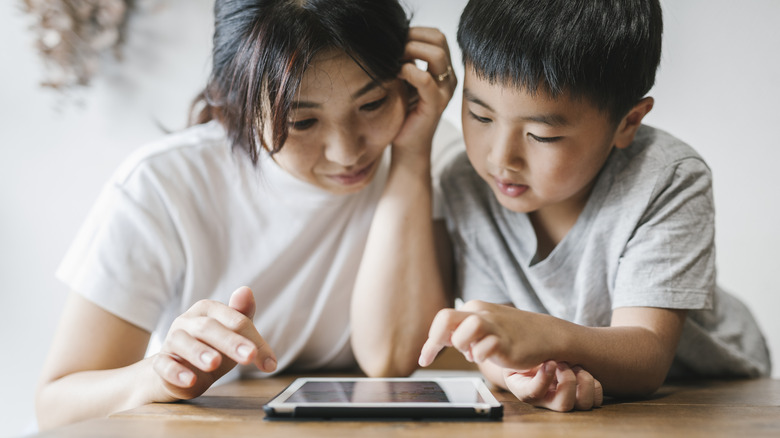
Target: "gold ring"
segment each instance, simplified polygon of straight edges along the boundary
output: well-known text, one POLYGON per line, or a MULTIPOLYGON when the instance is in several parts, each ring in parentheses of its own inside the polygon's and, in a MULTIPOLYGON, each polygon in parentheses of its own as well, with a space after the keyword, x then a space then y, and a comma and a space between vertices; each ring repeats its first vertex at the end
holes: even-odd
POLYGON ((450 76, 453 72, 451 65, 447 65, 447 71, 441 74, 434 76, 435 80, 438 82, 442 82, 450 76))

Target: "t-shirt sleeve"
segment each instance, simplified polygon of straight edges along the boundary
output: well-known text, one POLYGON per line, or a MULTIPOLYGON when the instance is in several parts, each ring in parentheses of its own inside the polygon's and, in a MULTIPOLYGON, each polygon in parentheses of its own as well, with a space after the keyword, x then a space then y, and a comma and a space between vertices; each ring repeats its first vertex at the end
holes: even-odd
POLYGON ((184 265, 184 256, 170 212, 166 205, 165 198, 155 187, 154 181, 139 170, 125 180, 117 181, 116 177, 105 186, 57 271, 57 277, 74 291, 108 311, 133 324, 151 332, 155 329, 158 320, 180 284, 184 265))
POLYGON ((613 308, 639 306, 685 309, 711 308, 715 280, 714 211, 710 170, 700 159, 687 158, 670 165, 660 173, 646 209, 628 242, 619 261, 613 295, 613 308))

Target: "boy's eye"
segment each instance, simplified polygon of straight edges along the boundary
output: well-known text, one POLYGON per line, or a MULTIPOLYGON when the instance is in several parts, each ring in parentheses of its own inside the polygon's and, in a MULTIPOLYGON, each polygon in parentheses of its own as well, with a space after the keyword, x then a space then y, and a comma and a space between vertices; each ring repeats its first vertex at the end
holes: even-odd
POLYGON ((361 110, 368 111, 373 111, 381 107, 387 100, 387 96, 386 96, 382 98, 365 104, 360 107, 361 110))
POLYGON ((310 119, 306 119, 297 121, 291 121, 289 124, 290 127, 295 130, 305 130, 313 126, 317 121, 317 119, 311 118, 310 119))
POLYGON ((559 136, 555 137, 543 137, 537 136, 531 133, 528 133, 528 137, 529 136, 534 140, 541 143, 552 143, 560 140, 563 138, 559 136))
POLYGON ((486 124, 491 122, 492 120, 488 118, 482 117, 477 115, 471 111, 468 111, 469 115, 478 122, 481 123, 486 124))

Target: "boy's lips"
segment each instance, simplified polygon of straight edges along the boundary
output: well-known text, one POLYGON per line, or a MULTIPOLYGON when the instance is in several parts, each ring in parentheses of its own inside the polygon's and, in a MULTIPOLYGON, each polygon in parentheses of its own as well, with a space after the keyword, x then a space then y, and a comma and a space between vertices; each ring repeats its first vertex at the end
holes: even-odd
POLYGON ((509 180, 504 180, 497 178, 495 178, 496 185, 500 192, 506 196, 515 198, 520 196, 528 190, 529 186, 523 184, 519 184, 512 182, 509 180))

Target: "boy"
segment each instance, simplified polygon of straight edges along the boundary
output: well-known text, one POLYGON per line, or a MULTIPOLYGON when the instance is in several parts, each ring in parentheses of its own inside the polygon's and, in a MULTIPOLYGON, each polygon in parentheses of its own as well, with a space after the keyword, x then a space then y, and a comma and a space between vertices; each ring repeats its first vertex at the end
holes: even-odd
POLYGON ((460 310, 440 310, 432 324, 418 363, 426 367, 442 347, 452 345, 478 364, 488 380, 513 392, 521 400, 554 410, 588 409, 601 404, 602 395, 631 396, 651 394, 670 376, 764 376, 770 373, 769 355, 762 334, 746 307, 715 285, 714 217, 710 171, 697 152, 665 132, 640 124, 655 102, 645 94, 652 88, 661 52, 662 16, 658 0, 471 0, 464 10, 457 33, 465 67, 462 125, 467 153, 456 159, 442 179, 449 231, 455 250, 459 289, 466 303, 460 310))

